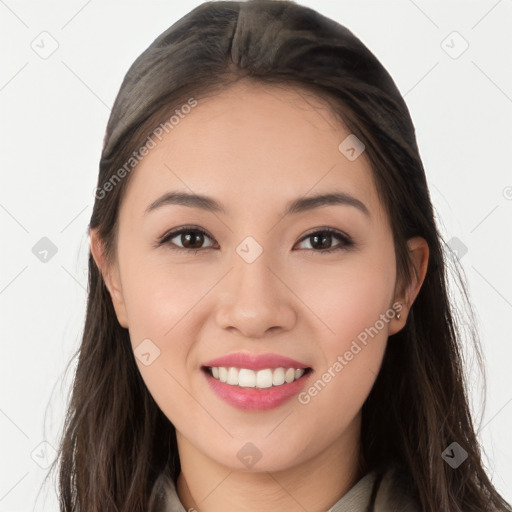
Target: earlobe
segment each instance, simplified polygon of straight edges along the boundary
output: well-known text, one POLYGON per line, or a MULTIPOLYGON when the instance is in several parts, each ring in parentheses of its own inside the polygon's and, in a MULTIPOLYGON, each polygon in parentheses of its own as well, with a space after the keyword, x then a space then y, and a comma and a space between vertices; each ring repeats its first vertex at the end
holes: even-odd
POLYGON ((128 326, 126 311, 119 272, 119 270, 116 264, 110 264, 107 260, 104 249, 104 244, 99 235, 96 229, 89 229, 90 245, 90 252, 96 264, 102 275, 103 279, 111 297, 118 321, 122 327, 127 328, 128 326))
POLYGON ((394 325, 390 330, 389 334, 391 335, 402 329, 406 323, 408 313, 418 294, 425 279, 428 265, 429 255, 429 248, 425 239, 421 237, 413 237, 407 241, 410 257, 413 265, 413 269, 411 281, 400 296, 394 300, 400 304, 400 315, 395 316, 394 325))

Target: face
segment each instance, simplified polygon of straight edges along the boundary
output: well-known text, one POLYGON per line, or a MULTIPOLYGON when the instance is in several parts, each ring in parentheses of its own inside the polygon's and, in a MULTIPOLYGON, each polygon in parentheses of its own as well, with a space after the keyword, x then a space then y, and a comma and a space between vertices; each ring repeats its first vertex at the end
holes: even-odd
MULTIPOLYGON (((181 439, 210 460, 231 468, 251 470, 243 455, 262 455, 255 468, 272 472, 292 467, 357 436, 361 408, 377 377, 389 335, 403 327, 405 304, 399 321, 392 307, 397 300, 394 248, 391 227, 377 196, 370 166, 364 152, 356 159, 338 147, 350 133, 318 99, 296 90, 241 83, 199 103, 143 159, 133 172, 120 209, 116 260, 107 269, 96 243, 96 234, 91 232, 91 249, 106 278, 120 324, 128 328, 140 373, 157 404, 175 426, 181 439), (213 359, 241 353, 241 360, 216 362, 218 366, 263 370, 243 372, 243 387, 224 383, 208 374, 204 366, 213 359), (168 193, 204 195, 219 204, 219 209, 204 208, 205 204, 161 199, 168 193), (309 368, 296 381, 280 385, 278 368, 309 368), (311 197, 338 193, 339 202, 314 203, 311 197), (268 386, 269 374, 278 384, 262 389, 246 387, 254 377, 261 386, 268 386), (276 356, 261 360, 249 357, 263 354, 276 356), (290 357, 294 362, 278 361, 277 356, 290 357), (286 211, 297 199, 299 207, 286 211)), ((229 379, 240 374, 231 371, 229 379)))

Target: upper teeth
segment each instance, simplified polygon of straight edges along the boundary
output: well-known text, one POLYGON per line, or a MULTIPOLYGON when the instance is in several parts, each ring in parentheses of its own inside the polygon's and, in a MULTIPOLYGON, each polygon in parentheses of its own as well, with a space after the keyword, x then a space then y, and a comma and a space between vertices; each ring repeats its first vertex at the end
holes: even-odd
POLYGON ((285 383, 290 383, 300 378, 305 373, 305 369, 284 368, 268 369, 264 369, 256 371, 244 368, 227 367, 211 367, 212 376, 220 381, 232 385, 237 385, 241 387, 246 387, 267 388, 281 385, 285 383))

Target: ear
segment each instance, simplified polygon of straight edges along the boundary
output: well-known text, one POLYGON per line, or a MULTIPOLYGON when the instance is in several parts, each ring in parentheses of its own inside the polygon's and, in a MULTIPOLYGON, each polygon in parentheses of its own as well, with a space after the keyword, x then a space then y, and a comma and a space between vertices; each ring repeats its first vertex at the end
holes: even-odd
POLYGON ((90 251, 101 273, 106 286, 110 294, 119 324, 124 328, 128 328, 126 309, 123 296, 119 271, 117 262, 110 264, 107 260, 104 249, 104 244, 98 233, 97 229, 89 229, 90 245, 90 251))
POLYGON ((402 329, 405 325, 409 311, 420 290, 425 278, 428 265, 429 253, 429 248, 425 239, 421 237, 412 237, 407 242, 408 247, 413 266, 413 275, 411 281, 405 289, 395 296, 394 302, 401 303, 401 310, 396 309, 400 314, 400 318, 394 318, 390 328, 389 335, 394 334, 402 329))

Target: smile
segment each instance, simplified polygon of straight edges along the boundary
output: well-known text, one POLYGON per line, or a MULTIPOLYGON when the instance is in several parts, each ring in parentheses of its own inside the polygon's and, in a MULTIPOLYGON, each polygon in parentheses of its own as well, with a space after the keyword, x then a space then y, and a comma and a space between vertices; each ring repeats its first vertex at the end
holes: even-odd
POLYGON ((251 369, 231 367, 201 367, 202 372, 215 395, 231 406, 244 411, 262 411, 277 408, 302 391, 313 371, 311 368, 267 368, 255 371, 251 369))

